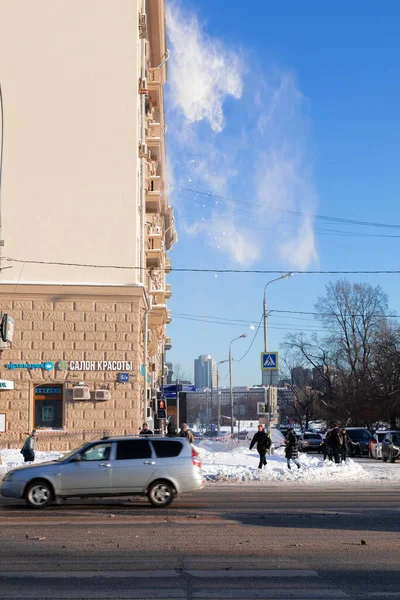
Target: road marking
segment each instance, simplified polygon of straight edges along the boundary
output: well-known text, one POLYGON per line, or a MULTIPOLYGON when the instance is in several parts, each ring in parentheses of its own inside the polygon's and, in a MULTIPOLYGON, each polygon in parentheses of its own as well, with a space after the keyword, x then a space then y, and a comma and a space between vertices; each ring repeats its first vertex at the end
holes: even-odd
POLYGON ((341 600, 350 597, 340 590, 323 589, 317 590, 285 589, 262 591, 264 590, 239 590, 203 590, 195 591, 192 595, 193 600, 284 600, 341 600))
POLYGON ((295 577, 318 577, 318 575, 315 571, 299 569, 279 569, 257 570, 254 569, 250 570, 185 570, 184 573, 199 578, 276 578, 295 577))
POLYGON ((178 577, 184 572, 180 572, 173 570, 159 570, 153 571, 149 574, 149 570, 143 571, 110 571, 94 570, 92 571, 71 571, 67 572, 49 571, 43 571, 39 572, 33 571, 4 571, 0 573, 0 582, 5 579, 23 579, 27 578, 38 579, 64 579, 77 578, 81 579, 94 578, 116 579, 139 578, 169 578, 178 577))
MULTIPOLYGON (((239 578, 272 578, 319 577, 315 571, 299 569, 266 569, 230 570, 210 570, 169 569, 151 571, 151 578, 175 578, 184 575, 200 578, 226 579, 239 578)), ((6 579, 22 579, 26 578, 41 579, 97 578, 112 579, 122 579, 149 578, 149 570, 103 571, 105 570, 75 570, 66 572, 54 571, 4 571, 0 573, 0 581, 6 579)))

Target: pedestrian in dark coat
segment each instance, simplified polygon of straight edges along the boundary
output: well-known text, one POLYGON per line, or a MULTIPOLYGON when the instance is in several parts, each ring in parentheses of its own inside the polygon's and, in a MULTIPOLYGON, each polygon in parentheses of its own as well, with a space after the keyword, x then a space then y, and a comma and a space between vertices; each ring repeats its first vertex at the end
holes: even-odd
POLYGON ((285 441, 286 446, 285 451, 285 456, 287 460, 287 465, 289 469, 291 469, 290 460, 292 460, 296 464, 299 469, 300 465, 298 461, 298 441, 296 436, 292 428, 290 428, 287 433, 285 441))
POLYGON ((174 422, 169 422, 167 426, 167 436, 170 437, 177 437, 178 435, 178 431, 177 427, 174 422))
POLYGON ((341 452, 343 441, 342 435, 340 429, 336 423, 334 423, 331 428, 327 433, 325 438, 327 443, 330 448, 335 461, 335 463, 340 463, 341 456, 341 452))
POLYGON ((254 435, 249 448, 251 450, 253 446, 257 444, 257 450, 260 456, 260 459, 258 468, 261 469, 267 465, 266 455, 267 451, 271 446, 271 439, 265 430, 262 424, 258 425, 258 430, 254 435))
POLYGON ((149 429, 148 424, 145 422, 142 427, 141 431, 140 431, 139 435, 153 435, 153 431, 149 429))
POLYGON ((343 437, 343 442, 341 448, 341 460, 345 462, 347 458, 350 453, 351 453, 351 449, 352 441, 350 437, 345 428, 344 427, 341 431, 342 439, 343 437))
POLYGON ((22 454, 24 458, 24 462, 33 462, 35 458, 34 447, 35 442, 37 439, 37 435, 36 430, 32 430, 31 434, 29 434, 27 439, 25 441, 23 446, 21 450, 21 454, 22 454))

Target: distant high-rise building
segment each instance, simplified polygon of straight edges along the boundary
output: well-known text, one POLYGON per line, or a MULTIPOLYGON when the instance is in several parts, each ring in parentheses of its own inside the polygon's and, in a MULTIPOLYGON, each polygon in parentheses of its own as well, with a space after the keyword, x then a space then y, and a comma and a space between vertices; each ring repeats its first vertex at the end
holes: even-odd
POLYGON ((312 374, 311 369, 307 369, 300 366, 298 367, 294 367, 291 371, 292 385, 302 388, 306 387, 307 385, 311 385, 312 379, 312 374))
POLYGON ((202 355, 194 361, 194 382, 196 389, 200 390, 211 387, 216 387, 216 364, 210 355, 202 355))

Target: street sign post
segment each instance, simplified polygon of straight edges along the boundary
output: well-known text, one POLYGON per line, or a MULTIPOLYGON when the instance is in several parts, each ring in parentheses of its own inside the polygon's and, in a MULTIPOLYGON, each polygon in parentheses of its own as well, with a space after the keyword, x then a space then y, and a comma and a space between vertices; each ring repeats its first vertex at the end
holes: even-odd
POLYGON ((262 352, 261 355, 261 369, 264 370, 271 370, 278 369, 278 352, 262 352))

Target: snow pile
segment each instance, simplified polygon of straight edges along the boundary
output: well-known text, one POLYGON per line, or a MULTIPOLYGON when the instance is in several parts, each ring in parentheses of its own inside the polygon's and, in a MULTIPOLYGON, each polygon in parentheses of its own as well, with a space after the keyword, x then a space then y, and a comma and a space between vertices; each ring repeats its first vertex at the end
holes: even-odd
POLYGON ((349 458, 345 463, 337 464, 328 460, 324 462, 315 456, 304 454, 299 455, 300 470, 291 460, 291 470, 288 469, 283 448, 276 451, 274 455, 267 457, 267 467, 261 470, 258 469, 259 456, 255 449, 249 451, 247 443, 205 441, 196 449, 200 455, 204 476, 208 482, 223 483, 255 482, 267 484, 272 482, 279 483, 293 482, 308 483, 314 483, 349 480, 353 482, 371 480, 371 474, 357 463, 349 458))
MULTIPOLYGON (((1 460, 0 469, 0 479, 9 471, 15 468, 23 466, 25 464, 32 464, 30 463, 24 463, 24 459, 19 449, 0 449, 0 456, 1 460)), ((64 454, 60 452, 50 452, 36 451, 35 449, 35 459, 34 464, 58 459, 64 454)))

